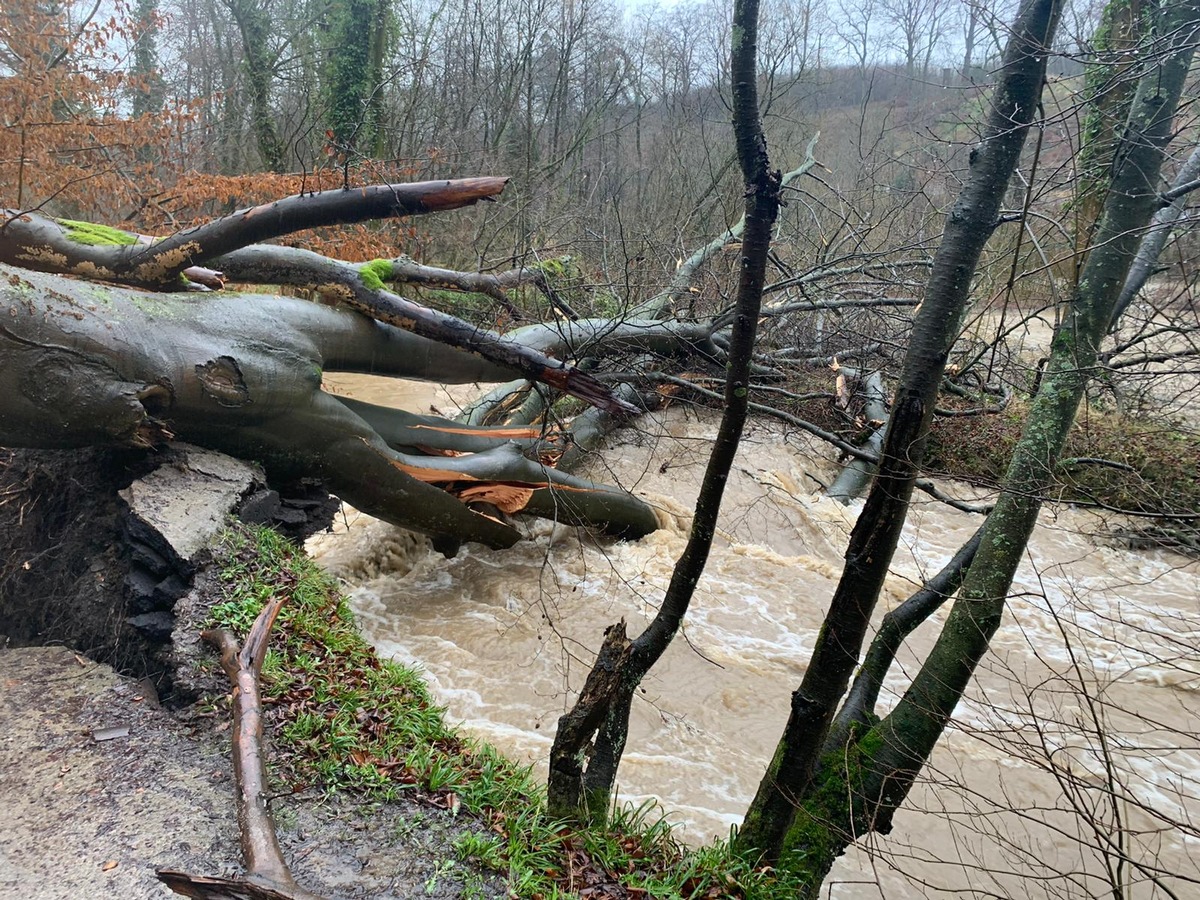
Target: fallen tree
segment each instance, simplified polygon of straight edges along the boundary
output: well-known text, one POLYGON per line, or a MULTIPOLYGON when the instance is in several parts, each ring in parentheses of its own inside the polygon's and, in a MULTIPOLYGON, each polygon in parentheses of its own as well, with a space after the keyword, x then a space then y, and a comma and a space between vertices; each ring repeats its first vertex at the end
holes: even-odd
POLYGON ((301 227, 454 208, 500 192, 503 179, 475 179, 306 194, 236 214, 156 243, 116 229, 9 211, 0 230, 0 258, 23 267, 0 266, 0 386, 0 446, 62 449, 104 445, 154 448, 174 438, 264 463, 271 478, 319 477, 338 495, 375 516, 433 537, 446 551, 470 540, 501 548, 517 541, 520 533, 499 515, 530 508, 569 522, 593 524, 618 535, 637 537, 658 527, 652 509, 626 492, 570 476, 553 466, 569 441, 552 427, 478 427, 339 398, 321 389, 322 371, 366 372, 452 383, 507 380, 518 374, 561 389, 620 417, 638 410, 592 377, 538 350, 553 343, 514 341, 405 299, 382 287, 394 274, 391 261, 352 265, 293 248, 251 244, 301 227), (338 301, 336 307, 276 296, 183 292, 199 283, 220 289, 228 276, 243 282, 302 284, 338 301))

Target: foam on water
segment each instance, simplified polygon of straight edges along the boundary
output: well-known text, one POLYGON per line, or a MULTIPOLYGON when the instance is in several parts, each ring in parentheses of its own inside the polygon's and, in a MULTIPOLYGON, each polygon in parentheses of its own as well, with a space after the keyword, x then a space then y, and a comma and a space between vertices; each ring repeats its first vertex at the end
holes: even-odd
MULTIPOLYGON (((1186 821, 1200 819, 1200 749, 1182 736, 1200 731, 1200 579, 1195 565, 1167 554, 1134 553, 1095 544, 1098 521, 1081 511, 1044 513, 993 648, 930 769, 947 777, 917 789, 891 836, 854 849, 838 864, 831 884, 834 897, 907 897, 919 882, 960 890, 962 864, 989 866, 989 891, 1010 891, 1004 842, 1053 847, 1053 859, 1091 871, 1098 859, 1063 821, 1055 766, 1068 764, 1081 780, 1105 777, 1105 760, 1085 711, 1099 707, 1110 759, 1119 765, 1129 801, 1186 821), (967 840, 950 828, 959 807, 985 812, 989 828, 1008 837, 967 840), (1041 798, 1020 814, 1007 812, 1013 794, 1041 798), (880 871, 878 853, 910 874, 880 871), (1087 685, 1091 702, 1075 688, 1087 685)), ((653 615, 681 552, 715 420, 674 412, 642 426, 657 437, 607 453, 595 474, 631 486, 656 509, 662 529, 637 543, 614 543, 546 522, 529 524, 527 541, 502 553, 471 546, 449 561, 379 525, 360 521, 342 539, 326 539, 318 551, 358 586, 351 598, 365 632, 383 653, 422 666, 451 716, 521 760, 543 767, 557 718, 575 697, 606 626, 624 617, 635 634, 653 615)), ((643 686, 619 780, 624 799, 659 799, 689 840, 725 835, 745 809, 786 718, 790 692, 798 685, 842 564, 841 553, 861 503, 845 507, 802 487, 830 479, 831 463, 807 442, 758 425, 741 452, 729 483, 719 536, 681 635, 643 686)), ((880 616, 944 564, 977 527, 979 519, 918 496, 881 603, 880 616)), ((880 699, 881 713, 896 701, 945 616, 942 610, 903 649, 880 699)), ((1190 865, 1183 837, 1166 828, 1143 839, 1162 865, 1190 865)))

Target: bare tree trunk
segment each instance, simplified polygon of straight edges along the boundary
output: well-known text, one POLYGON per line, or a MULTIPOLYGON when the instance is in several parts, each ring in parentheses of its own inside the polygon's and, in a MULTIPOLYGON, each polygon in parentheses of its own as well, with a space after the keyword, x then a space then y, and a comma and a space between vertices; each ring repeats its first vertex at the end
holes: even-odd
POLYGON ((731 65, 734 101, 734 130, 737 152, 746 186, 740 272, 729 353, 723 415, 700 489, 691 531, 685 550, 676 564, 661 607, 650 625, 632 642, 625 644, 623 624, 609 630, 603 650, 578 706, 561 718, 554 745, 549 786, 550 810, 556 815, 602 819, 606 813, 627 737, 630 706, 638 685, 666 650, 682 622, 704 568, 712 544, 722 497, 747 415, 750 373, 772 230, 778 212, 781 175, 771 170, 759 113, 757 86, 757 33, 759 6, 757 0, 736 0, 731 65), (583 761, 587 745, 594 734, 597 739, 591 762, 584 771, 583 761))
MULTIPOLYGON (((1149 232, 1143 238, 1114 308, 1110 328, 1115 328, 1123 313, 1135 299, 1153 273, 1158 259, 1186 205, 1186 195, 1181 193, 1156 213, 1151 223, 1149 232)), ((1197 146, 1177 174, 1171 189, 1186 188, 1190 185, 1193 189, 1200 188, 1200 184, 1193 184, 1200 176, 1200 146, 1197 146)))
POLYGON ((1000 205, 1040 99, 1048 50, 1061 10, 1060 0, 1029 0, 1021 7, 1005 56, 1003 77, 992 100, 984 137, 971 154, 971 173, 948 219, 914 329, 894 403, 875 482, 850 537, 845 566, 802 683, 793 695, 788 723, 736 840, 740 851, 761 853, 770 862, 778 860, 798 806, 809 792, 833 715, 855 668, 871 616, 897 544, 924 451, 937 393, 982 249, 997 224, 1000 205))
POLYGON ((1001 497, 987 521, 977 553, 937 643, 897 707, 864 739, 877 743, 863 786, 865 798, 885 818, 902 802, 951 715, 1000 622, 1011 583, 1035 523, 1046 486, 1052 476, 1097 359, 1099 345, 1107 331, 1121 287, 1137 250, 1140 234, 1149 223, 1158 203, 1157 181, 1176 110, 1195 48, 1195 30, 1200 24, 1200 1, 1175 0, 1161 8, 1156 33, 1163 36, 1158 65, 1140 79, 1116 154, 1121 165, 1113 172, 1100 224, 1067 317, 1055 331, 1049 364, 1010 464, 1001 497))

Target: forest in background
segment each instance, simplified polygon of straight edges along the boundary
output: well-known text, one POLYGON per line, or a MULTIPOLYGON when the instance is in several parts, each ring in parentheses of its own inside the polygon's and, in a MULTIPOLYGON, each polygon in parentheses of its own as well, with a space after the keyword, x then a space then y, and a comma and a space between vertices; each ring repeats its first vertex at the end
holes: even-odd
MULTIPOLYGON (((696 244, 717 235, 740 215, 736 167, 728 141, 728 9, 717 3, 627 7, 611 0, 474 3, 303 3, 251 0, 74 4, 20 1, 7 5, 0 36, 0 71, 8 86, 0 160, 3 205, 130 225, 155 233, 305 186, 338 184, 348 172, 363 181, 495 174, 513 178, 500 210, 451 231, 340 235, 341 256, 367 259, 402 241, 410 256, 470 268, 500 267, 566 251, 583 260, 597 287, 623 300, 660 284, 696 244)), ((977 7, 948 0, 873 0, 836 7, 788 0, 764 8, 761 48, 764 127, 785 171, 800 163, 807 140, 820 131, 821 182, 803 186, 804 207, 791 212, 797 240, 815 224, 829 234, 853 208, 860 251, 926 246, 974 136, 971 132, 1012 8, 977 7)), ((1094 9, 1082 8, 1050 71, 1078 74, 1094 9)), ((1078 126, 1070 118, 1081 85, 1067 81, 1051 142, 1070 141, 1078 126)), ((811 242, 786 254, 815 253, 811 242)))
MULTIPOLYGON (((345 226, 286 239, 351 261, 405 254, 419 261, 474 271, 498 271, 570 255, 567 281, 581 314, 616 315, 660 291, 695 249, 725 232, 740 217, 740 180, 729 140, 728 9, 718 2, 628 6, 611 0, 504 0, 498 3, 315 2, 232 0, 69 3, 16 0, 0 20, 0 74, 5 118, 0 137, 0 204, 159 235, 292 192, 351 184, 479 175, 510 177, 504 197, 483 212, 427 225, 418 220, 345 226)), ((815 135, 817 168, 789 187, 775 242, 768 297, 802 302, 918 301, 945 210, 958 191, 1014 5, 979 5, 946 0, 870 0, 833 5, 781 0, 763 6, 760 90, 764 129, 782 171, 800 166, 815 135)), ((1121 52, 1092 46, 1100 5, 1076 2, 1067 8, 1048 67, 1049 85, 1030 184, 1012 184, 1006 210, 1028 209, 1024 234, 991 242, 981 269, 976 308, 1020 305, 1026 314, 1053 309, 1079 270, 1073 218, 1085 100, 1085 62, 1121 52)), ((883 305, 840 317, 837 326, 793 341, 822 358, 873 346, 877 364, 897 360, 908 318, 883 305), (879 334, 902 338, 879 347, 879 334)), ((677 313, 702 316, 728 301, 718 260, 677 313)), ((513 315, 480 299, 424 294, 421 299, 504 326, 513 315)), ((1165 258, 1182 263, 1194 245, 1190 229, 1177 228, 1182 241, 1165 258)))

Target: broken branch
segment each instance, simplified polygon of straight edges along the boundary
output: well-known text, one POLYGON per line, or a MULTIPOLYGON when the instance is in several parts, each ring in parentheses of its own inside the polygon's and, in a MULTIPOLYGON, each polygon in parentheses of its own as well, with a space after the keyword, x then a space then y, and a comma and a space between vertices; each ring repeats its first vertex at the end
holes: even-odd
POLYGON ((272 626, 285 599, 284 595, 274 595, 256 619, 241 650, 233 633, 225 629, 210 629, 202 633, 203 639, 219 650, 223 669, 233 685, 233 727, 232 750, 237 812, 242 852, 247 871, 245 878, 237 879, 193 875, 175 870, 158 870, 158 877, 176 893, 203 900, 325 900, 296 884, 284 858, 267 804, 266 777, 263 746, 263 714, 258 681, 272 626))

